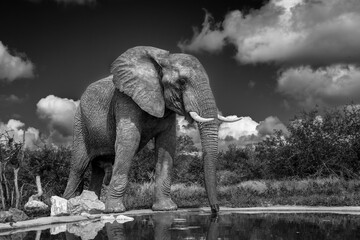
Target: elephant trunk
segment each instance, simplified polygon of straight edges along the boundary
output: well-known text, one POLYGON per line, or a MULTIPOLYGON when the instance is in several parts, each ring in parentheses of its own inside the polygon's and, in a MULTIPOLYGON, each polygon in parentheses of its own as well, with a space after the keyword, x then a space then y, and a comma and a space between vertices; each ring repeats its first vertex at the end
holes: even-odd
POLYGON ((213 213, 217 213, 219 211, 219 207, 217 199, 216 167, 217 163, 218 149, 218 129, 219 127, 217 119, 218 114, 216 105, 211 89, 209 88, 206 89, 202 88, 202 93, 198 92, 198 95, 200 102, 198 102, 199 110, 201 116, 207 118, 212 118, 215 120, 204 122, 198 122, 199 129, 203 153, 204 168, 205 182, 205 186, 210 206, 213 213))
POLYGON ((199 128, 202 146, 203 154, 204 168, 205 182, 205 186, 208 197, 209 202, 212 212, 215 213, 219 211, 219 207, 217 199, 217 194, 216 185, 217 187, 216 178, 216 169, 218 150, 218 125, 215 120, 211 122, 203 123, 199 123, 199 128))

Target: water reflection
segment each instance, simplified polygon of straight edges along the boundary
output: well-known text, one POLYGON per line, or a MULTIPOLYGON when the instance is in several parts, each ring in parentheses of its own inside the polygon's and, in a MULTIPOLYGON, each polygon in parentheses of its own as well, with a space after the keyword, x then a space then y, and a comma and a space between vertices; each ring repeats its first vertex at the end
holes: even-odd
MULTIPOLYGON (((137 217, 134 222, 128 222, 123 224, 115 222, 114 223, 86 222, 67 224, 66 231, 62 234, 52 229, 53 236, 59 237, 63 235, 65 240, 106 239, 112 240, 119 239, 171 239, 175 236, 179 239, 218 239, 219 231, 218 232, 219 221, 220 217, 213 217, 210 215, 189 215, 188 213, 178 214, 165 213, 157 213, 153 215, 149 215, 137 217)), ((58 226, 57 230, 63 228, 58 226)))
POLYGON ((134 221, 123 223, 104 223, 99 221, 91 222, 82 222, 53 227, 51 231, 49 230, 15 233, 11 236, 0 236, 0 239, 40 239, 62 239, 66 240, 91 239, 199 239, 312 239, 360 239, 360 216, 328 214, 260 214, 256 215, 238 214, 223 214, 216 217, 206 214, 205 215, 198 212, 187 213, 183 212, 176 213, 158 213, 151 215, 137 216, 134 221))

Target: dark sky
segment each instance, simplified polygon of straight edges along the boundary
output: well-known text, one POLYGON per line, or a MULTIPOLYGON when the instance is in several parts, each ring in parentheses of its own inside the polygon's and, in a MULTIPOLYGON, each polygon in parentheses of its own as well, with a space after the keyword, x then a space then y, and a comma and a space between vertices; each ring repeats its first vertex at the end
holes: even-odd
MULTIPOLYGON (((249 116, 257 124, 272 116, 276 124, 285 123, 303 108, 307 109, 315 104, 327 106, 344 104, 353 100, 357 101, 356 92, 347 96, 341 89, 333 94, 337 86, 331 86, 324 93, 315 89, 307 87, 307 81, 313 86, 311 80, 304 81, 298 80, 299 76, 322 76, 313 66, 322 67, 324 71, 332 71, 326 67, 345 62, 355 64, 338 68, 334 71, 349 70, 353 66, 355 70, 347 74, 356 79, 350 82, 349 87, 358 86, 357 66, 359 54, 358 44, 351 41, 352 35, 345 31, 338 36, 331 31, 324 36, 336 39, 334 47, 350 52, 347 56, 335 51, 331 52, 316 46, 325 38, 317 33, 325 29, 326 19, 331 19, 349 11, 359 14, 357 2, 349 0, 348 8, 337 12, 338 6, 333 4, 334 11, 320 20, 310 11, 299 11, 300 15, 293 21, 304 23, 299 31, 304 35, 314 48, 299 46, 283 37, 282 26, 275 22, 284 11, 268 1, 255 0, 241 1, 157 1, 65 0, 0 0, 0 48, 8 54, 32 65, 30 72, 12 78, 6 75, 8 65, 0 57, 0 123, 5 124, 11 119, 21 121, 25 128, 33 127, 45 133, 61 127, 61 120, 54 118, 55 113, 48 109, 44 112, 38 104, 40 100, 52 95, 60 99, 78 100, 88 84, 108 75, 110 63, 129 48, 140 45, 153 46, 175 52, 185 51, 196 56, 201 61, 208 73, 219 110, 225 115, 249 116), (211 33, 220 33, 222 47, 214 47, 211 33), (200 32, 207 26, 211 27, 201 35, 194 35, 193 27, 197 27, 200 32), (274 27, 272 33, 261 35, 267 27, 274 27), (204 22, 206 12, 213 17, 210 22, 204 22), (320 27, 316 30, 309 27, 311 23, 310 19, 320 27), (192 45, 191 39, 201 39, 200 45, 192 45), (236 12, 242 14, 241 20, 229 14, 236 12), (262 40, 252 45, 257 33, 262 40), (238 24, 226 26, 226 20, 238 24), (179 48, 179 42, 186 43, 184 48, 179 48), (350 44, 352 49, 342 48, 350 44), (209 44, 203 44, 207 40, 211 40, 209 44), (317 50, 321 53, 313 55, 317 50)), ((354 18, 354 24, 358 24, 358 18, 354 18)), ((323 6, 313 5, 321 10, 323 6)), ((290 27, 297 34, 297 28, 290 27)))

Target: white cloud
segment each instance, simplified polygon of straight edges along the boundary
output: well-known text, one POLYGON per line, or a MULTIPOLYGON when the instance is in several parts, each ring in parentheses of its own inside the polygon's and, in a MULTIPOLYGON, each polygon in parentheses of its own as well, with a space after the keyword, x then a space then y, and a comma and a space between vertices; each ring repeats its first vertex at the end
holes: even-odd
POLYGON ((14 56, 10 54, 6 46, 5 47, 1 41, 0 42, 0 80, 5 80, 10 82, 16 80, 14 79, 23 78, 30 78, 34 76, 34 67, 33 63, 29 60, 22 56, 14 56))
POLYGON ((260 122, 256 129, 258 131, 258 135, 262 137, 270 136, 270 135, 274 134, 274 131, 277 130, 283 130, 281 131, 285 134, 288 134, 288 131, 285 125, 280 121, 278 117, 274 116, 270 116, 265 119, 265 120, 260 122))
POLYGON ((285 0, 272 0, 260 9, 252 11, 247 16, 238 10, 233 11, 226 15, 224 20, 221 24, 213 25, 209 22, 210 17, 207 12, 202 30, 195 32, 192 40, 177 44, 184 51, 197 51, 202 50, 211 51, 218 51, 224 46, 224 42, 228 42, 234 45, 237 50, 236 59, 241 62, 248 63, 295 60, 300 61, 310 61, 322 63, 330 63, 347 61, 360 60, 360 2, 356 0, 285 0))
POLYGON ((14 139, 14 141, 22 143, 24 139, 24 132, 25 134, 25 147, 30 149, 32 150, 37 148, 41 143, 39 136, 39 130, 35 128, 31 127, 28 127, 26 131, 24 127, 26 125, 22 122, 18 120, 12 119, 10 119, 6 124, 2 122, 0 122, 0 140, 4 140, 8 139, 4 136, 9 136, 9 137, 14 139))
POLYGON ((236 122, 228 123, 225 122, 220 125, 219 132, 219 137, 220 139, 224 139, 228 136, 232 137, 236 139, 240 138, 241 136, 250 135, 257 135, 256 125, 257 127, 258 123, 253 120, 249 117, 243 117, 242 119, 236 122))
POLYGON ((18 120, 10 119, 7 124, 8 125, 6 125, 8 129, 13 130, 18 130, 24 126, 25 124, 18 120))
POLYGON ((311 108, 315 105, 334 106, 348 103, 352 101, 356 102, 360 102, 360 68, 354 65, 348 65, 338 64, 314 70, 308 66, 293 68, 288 69, 281 73, 278 79, 278 91, 283 94, 297 101, 302 107, 311 108))
POLYGON ((205 50, 203 51, 216 52, 221 50, 225 44, 224 39, 224 34, 216 27, 212 30, 212 23, 213 19, 210 13, 206 12, 205 19, 202 25, 203 27, 200 33, 197 27, 193 27, 194 35, 190 41, 186 40, 178 43, 178 47, 183 51, 190 51, 195 52, 205 50))
POLYGON ((71 99, 64 98, 60 98, 53 95, 50 95, 45 98, 40 99, 37 105, 37 112, 39 117, 46 120, 48 124, 50 132, 50 140, 52 143, 59 144, 69 143, 72 139, 73 129, 73 125, 74 117, 79 101, 75 101, 71 99))

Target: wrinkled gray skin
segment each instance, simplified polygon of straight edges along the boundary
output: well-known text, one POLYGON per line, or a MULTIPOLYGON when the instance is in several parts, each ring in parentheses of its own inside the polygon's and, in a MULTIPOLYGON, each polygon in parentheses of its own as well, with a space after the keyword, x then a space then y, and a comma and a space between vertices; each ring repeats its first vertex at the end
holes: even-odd
POLYGON ((190 122, 194 122, 188 113, 192 111, 205 118, 214 118, 214 121, 198 123, 202 143, 206 190, 211 208, 214 213, 219 211, 216 188, 216 165, 218 149, 218 132, 217 107, 209 83, 208 77, 203 67, 195 57, 187 54, 171 54, 167 51, 151 47, 136 47, 128 50, 115 60, 111 68, 112 75, 91 84, 82 95, 79 106, 75 115, 73 153, 70 173, 68 183, 63 196, 67 199, 73 197, 83 178, 86 169, 91 163, 92 171, 90 187, 99 197, 102 183, 110 184, 105 205, 107 212, 124 212, 123 197, 128 181, 128 174, 132 159, 137 152, 148 143, 150 139, 155 138, 156 164, 156 177, 155 182, 153 210, 173 210, 178 208, 170 196, 171 174, 176 145, 176 113, 184 116, 190 122))

